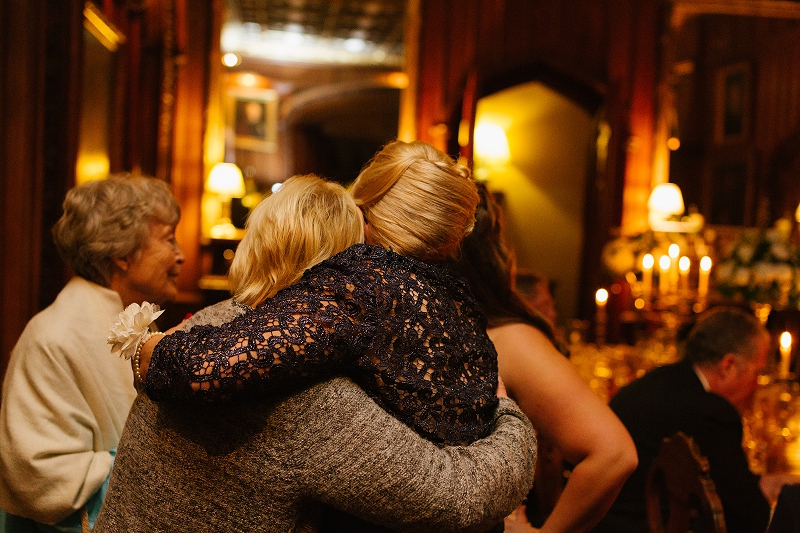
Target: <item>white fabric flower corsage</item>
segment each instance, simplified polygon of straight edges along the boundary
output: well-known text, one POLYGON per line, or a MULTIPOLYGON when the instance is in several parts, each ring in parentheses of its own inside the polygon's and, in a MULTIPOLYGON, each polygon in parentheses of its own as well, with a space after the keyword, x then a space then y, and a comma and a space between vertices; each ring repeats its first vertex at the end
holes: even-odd
POLYGON ((124 311, 119 314, 119 320, 111 328, 107 343, 112 345, 111 354, 118 354, 126 360, 131 359, 135 354, 140 342, 149 332, 149 325, 164 312, 158 305, 147 302, 143 302, 141 306, 136 303, 130 304, 124 311))

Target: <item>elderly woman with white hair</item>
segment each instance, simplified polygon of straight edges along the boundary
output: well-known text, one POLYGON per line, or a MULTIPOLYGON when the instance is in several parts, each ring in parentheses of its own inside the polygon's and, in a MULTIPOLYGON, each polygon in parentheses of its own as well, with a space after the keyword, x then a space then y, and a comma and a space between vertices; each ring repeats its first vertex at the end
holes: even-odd
POLYGON ((177 279, 184 257, 174 238, 174 231, 180 217, 179 207, 165 182, 140 176, 121 175, 80 185, 69 191, 63 204, 63 214, 53 229, 55 244, 75 274, 50 305, 30 320, 12 352, 4 382, 0 407, 0 509, 7 511, 0 521, 7 531, 80 531, 82 509, 91 523, 99 511, 124 423, 136 394, 131 367, 126 361, 109 356, 108 331, 122 310, 130 304, 146 301, 161 304, 177 296, 177 279))

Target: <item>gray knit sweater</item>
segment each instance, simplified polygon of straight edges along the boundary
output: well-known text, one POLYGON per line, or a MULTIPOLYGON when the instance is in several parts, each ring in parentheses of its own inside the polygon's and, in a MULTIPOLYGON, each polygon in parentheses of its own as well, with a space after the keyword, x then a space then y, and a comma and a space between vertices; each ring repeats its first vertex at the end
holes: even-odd
MULTIPOLYGON (((121 438, 105 502, 95 525, 95 532, 185 532, 316 531, 323 502, 374 523, 404 531, 483 531, 500 521, 520 503, 531 486, 537 446, 531 425, 513 402, 503 399, 496 413, 494 433, 466 447, 438 447, 424 439, 376 405, 360 388, 346 378, 336 378, 279 400, 261 403, 254 401, 191 407, 155 404, 141 393, 135 402, 121 438)), ((216 323, 230 319, 238 310, 227 301, 195 315, 188 327, 199 322, 216 323)))

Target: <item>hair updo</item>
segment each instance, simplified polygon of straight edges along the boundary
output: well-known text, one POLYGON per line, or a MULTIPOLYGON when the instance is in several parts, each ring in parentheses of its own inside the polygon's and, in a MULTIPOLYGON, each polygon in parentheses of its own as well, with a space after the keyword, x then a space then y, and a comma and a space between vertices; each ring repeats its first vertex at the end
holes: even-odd
POLYGON ((474 225, 474 216, 479 197, 469 169, 427 143, 418 141, 408 143, 397 140, 386 145, 361 172, 351 187, 351 193, 369 225, 372 241, 380 246, 417 259, 434 261, 454 258, 463 238, 470 233, 474 225))

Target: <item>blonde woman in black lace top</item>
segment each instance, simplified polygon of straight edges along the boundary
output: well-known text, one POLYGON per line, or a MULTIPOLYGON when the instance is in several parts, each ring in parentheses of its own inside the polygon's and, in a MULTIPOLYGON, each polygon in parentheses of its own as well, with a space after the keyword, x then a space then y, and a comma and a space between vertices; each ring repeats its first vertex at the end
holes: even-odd
POLYGON ((309 269, 298 283, 281 291, 242 316, 220 327, 200 326, 164 337, 151 354, 156 339, 143 346, 141 361, 147 392, 155 400, 198 398, 209 402, 248 393, 273 394, 343 373, 358 383, 384 408, 425 437, 439 444, 465 444, 490 434, 493 411, 497 405, 497 362, 494 348, 486 333, 486 322, 464 282, 451 271, 451 262, 463 237, 471 231, 479 196, 468 169, 426 143, 393 141, 381 150, 359 176, 350 191, 364 216, 366 244, 356 245, 309 269))

